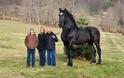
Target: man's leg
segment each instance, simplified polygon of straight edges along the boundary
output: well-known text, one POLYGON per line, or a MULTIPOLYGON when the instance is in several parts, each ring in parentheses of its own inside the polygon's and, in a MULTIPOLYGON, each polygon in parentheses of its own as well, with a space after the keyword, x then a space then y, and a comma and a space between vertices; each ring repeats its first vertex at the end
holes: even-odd
POLYGON ((32 67, 35 67, 35 49, 32 49, 32 67))
POLYGON ((51 50, 48 49, 47 52, 47 57, 48 65, 51 65, 51 50))
POLYGON ((38 50, 39 54, 39 66, 41 66, 41 62, 42 58, 40 57, 42 57, 41 52, 41 50, 38 50))
POLYGON ((46 58, 45 53, 46 55, 46 50, 42 50, 41 53, 41 66, 44 66, 45 64, 46 58))
POLYGON ((39 54, 40 54, 40 66, 44 66, 45 64, 46 56, 45 58, 46 50, 41 50, 39 54))
POLYGON ((52 49, 52 53, 51 51, 52 55, 52 59, 51 57, 52 61, 52 66, 56 66, 56 54, 55 49, 52 49))
POLYGON ((31 66, 30 65, 30 58, 31 50, 29 49, 27 49, 27 67, 31 66))

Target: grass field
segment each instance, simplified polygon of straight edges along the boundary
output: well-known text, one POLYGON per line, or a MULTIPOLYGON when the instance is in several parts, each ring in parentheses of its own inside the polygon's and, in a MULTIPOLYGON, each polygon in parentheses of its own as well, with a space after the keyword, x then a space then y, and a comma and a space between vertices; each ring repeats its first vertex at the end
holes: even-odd
MULTIPOLYGON (((20 22, 14 22, 10 21, 0 20, 0 78, 124 78, 124 36, 121 36, 123 35, 117 33, 113 33, 101 32, 101 38, 102 56, 102 60, 103 60, 101 65, 89 64, 89 61, 83 60, 74 59, 74 67, 70 68, 66 66, 67 61, 65 56, 63 52, 63 46, 60 38, 59 39, 59 41, 57 44, 57 66, 55 67, 50 67, 46 65, 45 67, 39 67, 38 60, 38 52, 36 52, 36 67, 34 68, 27 68, 26 65, 26 49, 24 43, 24 39, 28 30, 29 26, 28 24, 18 23, 20 22)), ((54 32, 57 33, 61 31, 61 30, 57 28, 53 28, 54 32)), ((38 34, 38 32, 39 26, 35 26, 38 34)), ((60 34, 58 34, 58 36, 59 38, 60 36, 60 34)))

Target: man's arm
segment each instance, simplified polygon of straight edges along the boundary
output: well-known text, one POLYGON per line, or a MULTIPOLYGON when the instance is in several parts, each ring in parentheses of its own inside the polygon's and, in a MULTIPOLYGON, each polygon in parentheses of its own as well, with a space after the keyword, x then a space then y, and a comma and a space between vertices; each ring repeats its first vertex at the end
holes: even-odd
POLYGON ((27 47, 28 41, 27 35, 25 38, 25 42, 24 42, 26 47, 27 47))
POLYGON ((53 37, 56 43, 57 41, 58 43, 58 39, 57 36, 53 33, 53 37))

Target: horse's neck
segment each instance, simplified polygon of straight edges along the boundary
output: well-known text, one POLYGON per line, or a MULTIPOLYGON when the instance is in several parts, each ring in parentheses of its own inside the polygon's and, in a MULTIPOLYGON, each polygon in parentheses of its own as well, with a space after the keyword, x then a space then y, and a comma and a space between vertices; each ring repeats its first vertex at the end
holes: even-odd
POLYGON ((76 28, 77 28, 77 23, 76 25, 75 21, 73 21, 68 17, 66 21, 66 24, 64 25, 70 26, 71 29, 76 28))
POLYGON ((66 33, 67 36, 70 32, 71 33, 76 30, 79 29, 75 22, 71 21, 71 19, 69 18, 66 19, 65 28, 61 28, 63 29, 62 34, 66 33))
POLYGON ((69 29, 63 29, 62 31, 62 35, 66 35, 66 36, 74 31, 76 31, 80 28, 76 27, 75 28, 69 29))

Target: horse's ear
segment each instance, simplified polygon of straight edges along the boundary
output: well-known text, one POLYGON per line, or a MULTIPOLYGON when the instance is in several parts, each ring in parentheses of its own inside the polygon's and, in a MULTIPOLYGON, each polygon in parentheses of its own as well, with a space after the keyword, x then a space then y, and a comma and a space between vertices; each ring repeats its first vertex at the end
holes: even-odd
POLYGON ((72 9, 69 11, 72 12, 72 9))
POLYGON ((59 9, 60 13, 62 10, 60 7, 59 9))
POLYGON ((66 7, 64 10, 67 11, 66 7))

